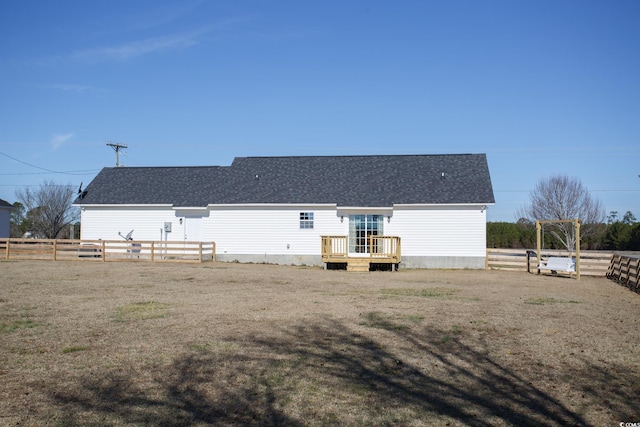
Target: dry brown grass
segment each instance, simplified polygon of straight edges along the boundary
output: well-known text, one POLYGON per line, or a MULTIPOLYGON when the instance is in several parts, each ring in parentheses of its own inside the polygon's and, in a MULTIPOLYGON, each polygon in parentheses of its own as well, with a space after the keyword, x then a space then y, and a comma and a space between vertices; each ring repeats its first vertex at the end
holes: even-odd
POLYGON ((563 278, 491 271, 413 271, 361 273, 281 266, 229 264, 173 265, 131 263, 31 262, 0 262, 0 424, 30 426, 123 425, 443 425, 617 425, 621 422, 640 422, 640 296, 604 278, 583 277, 581 282, 563 278))

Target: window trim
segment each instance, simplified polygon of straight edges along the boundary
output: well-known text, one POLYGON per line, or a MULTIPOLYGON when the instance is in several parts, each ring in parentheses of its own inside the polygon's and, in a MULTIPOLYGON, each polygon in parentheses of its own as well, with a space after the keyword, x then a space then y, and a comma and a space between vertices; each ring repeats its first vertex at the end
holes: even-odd
POLYGON ((299 228, 302 229, 314 229, 314 212, 300 212, 299 215, 299 228))

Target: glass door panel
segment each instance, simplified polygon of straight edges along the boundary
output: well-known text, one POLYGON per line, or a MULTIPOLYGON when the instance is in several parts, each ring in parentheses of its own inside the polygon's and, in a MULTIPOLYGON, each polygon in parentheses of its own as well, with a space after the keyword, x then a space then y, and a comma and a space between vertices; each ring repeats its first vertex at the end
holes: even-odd
POLYGON ((371 239, 371 236, 379 236, 383 235, 383 215, 351 215, 349 218, 349 253, 353 255, 375 253, 377 252, 377 242, 371 239))

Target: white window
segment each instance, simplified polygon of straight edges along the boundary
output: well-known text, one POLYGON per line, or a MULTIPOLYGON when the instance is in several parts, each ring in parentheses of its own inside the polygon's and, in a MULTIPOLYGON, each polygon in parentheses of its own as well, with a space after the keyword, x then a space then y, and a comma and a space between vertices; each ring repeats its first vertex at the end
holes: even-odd
POLYGON ((312 212, 301 212, 300 215, 300 229, 313 229, 314 227, 314 213, 312 212))

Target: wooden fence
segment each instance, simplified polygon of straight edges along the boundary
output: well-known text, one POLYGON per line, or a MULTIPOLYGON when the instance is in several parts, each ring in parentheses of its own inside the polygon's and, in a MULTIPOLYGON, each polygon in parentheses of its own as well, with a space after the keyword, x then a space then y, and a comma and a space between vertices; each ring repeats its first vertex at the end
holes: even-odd
POLYGON ((640 258, 621 255, 612 255, 611 262, 609 268, 606 274, 606 277, 622 285, 627 287, 636 293, 640 293, 640 281, 639 277, 640 273, 640 258))
MULTIPOLYGON (((491 270, 524 271, 536 273, 538 265, 536 252, 532 250, 520 249, 487 249, 486 262, 486 269, 491 270)), ((590 251, 584 250, 580 252, 580 274, 588 276, 606 276, 611 260, 612 252, 590 251)), ((566 251, 554 250, 544 250, 542 254, 542 259, 545 260, 552 256, 560 256, 567 257, 570 255, 566 251)))
POLYGON ((0 239, 0 259, 11 260, 51 260, 55 261, 70 260, 95 261, 130 261, 153 262, 185 262, 200 263, 206 261, 215 261, 215 242, 141 241, 109 240, 79 240, 57 239, 11 239, 0 239))

